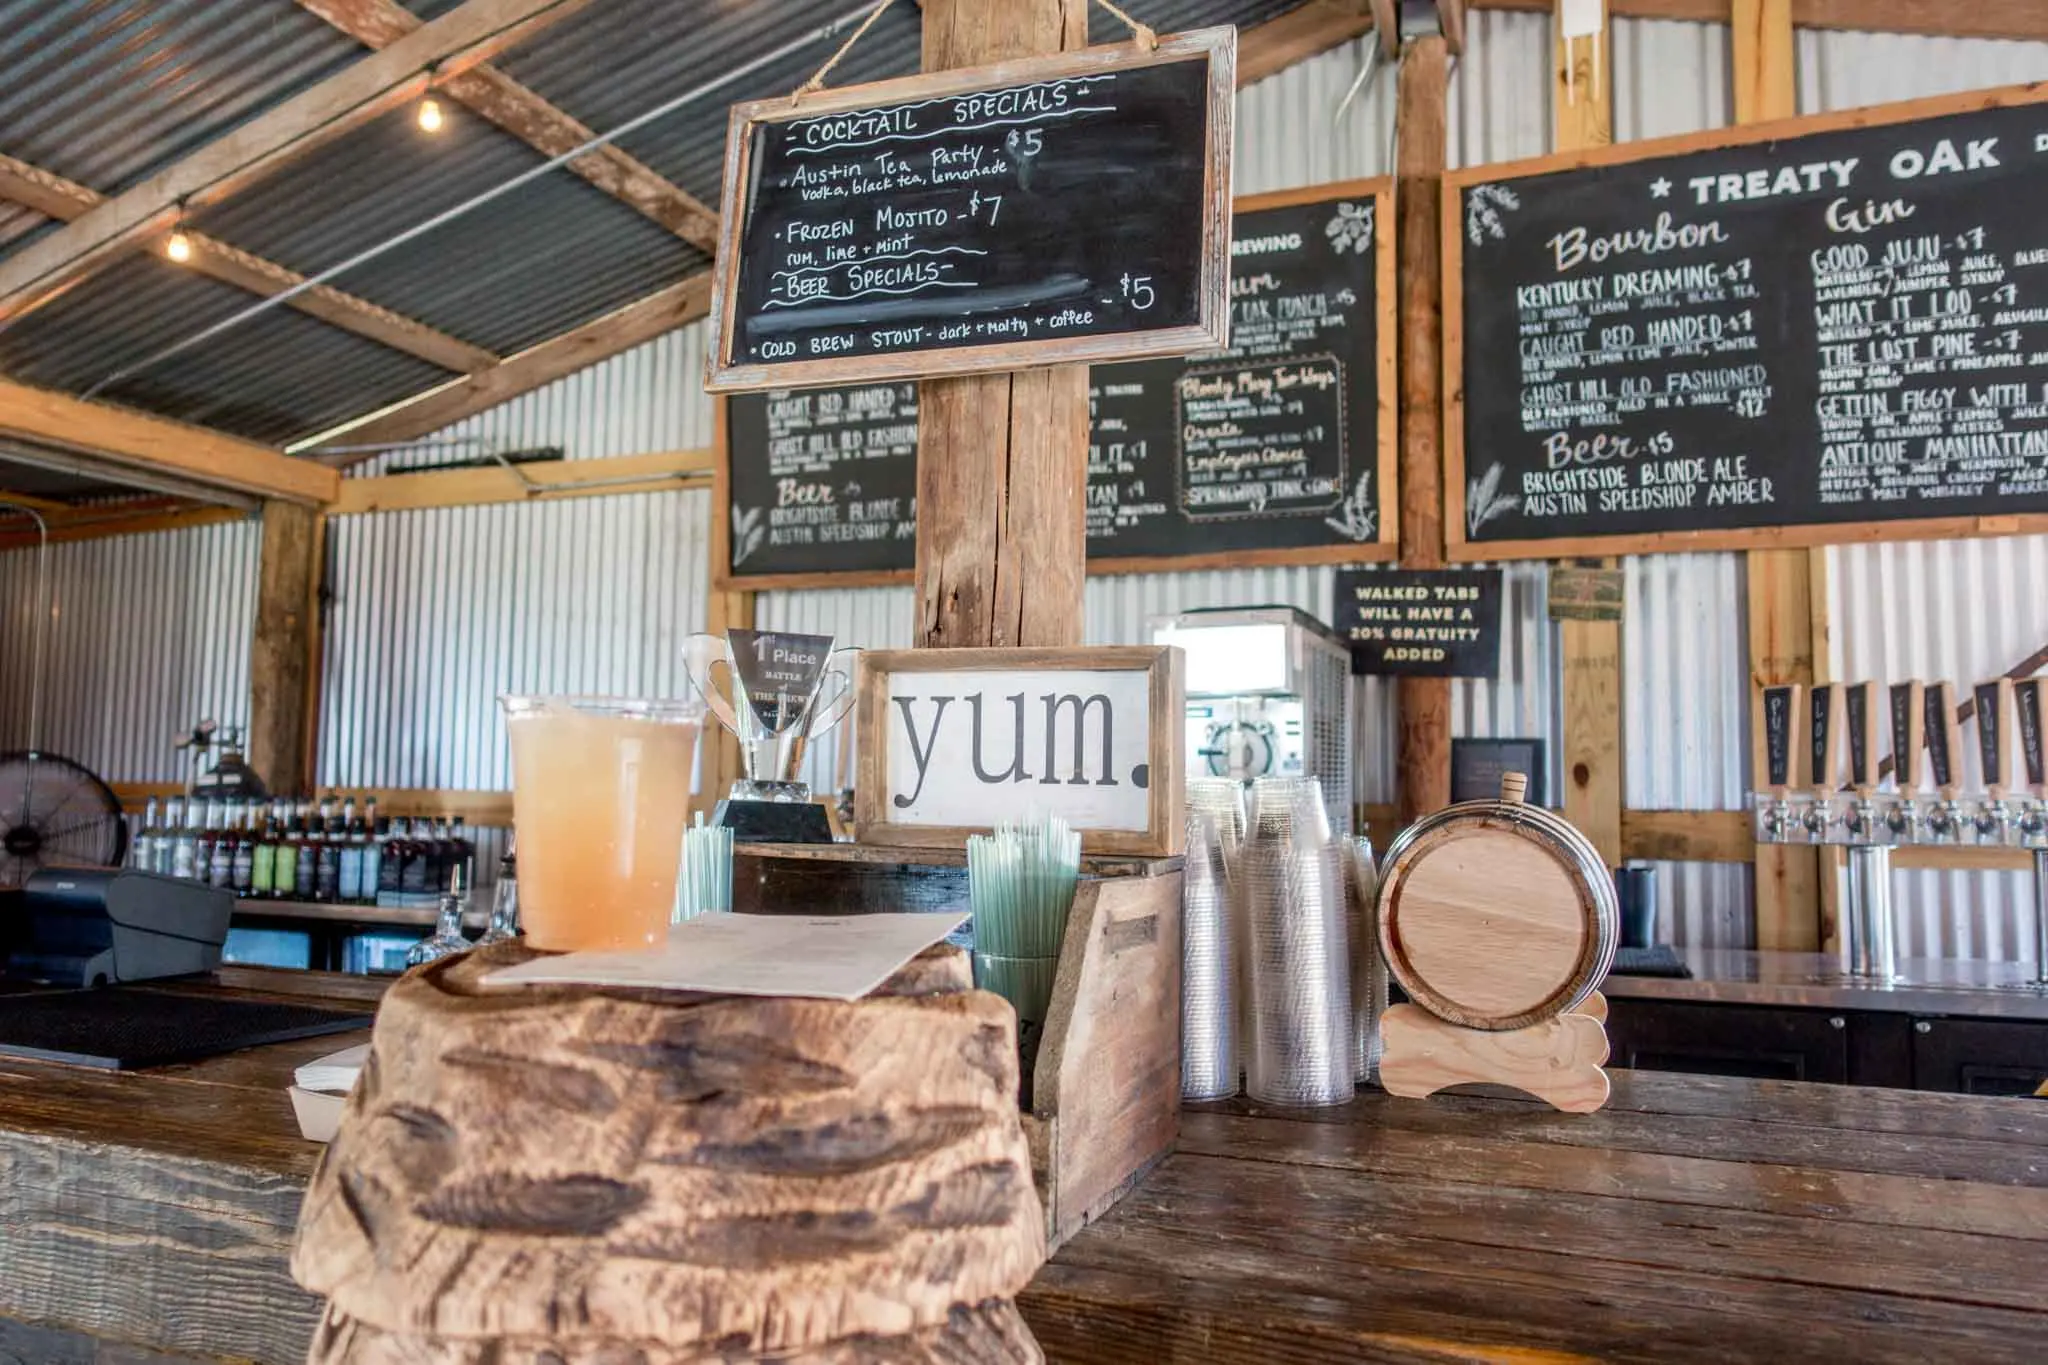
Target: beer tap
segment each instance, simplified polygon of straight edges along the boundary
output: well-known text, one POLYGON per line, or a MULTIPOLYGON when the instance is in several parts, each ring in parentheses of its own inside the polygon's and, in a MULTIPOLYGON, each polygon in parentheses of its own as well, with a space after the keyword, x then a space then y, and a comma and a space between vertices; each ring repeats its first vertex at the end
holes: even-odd
POLYGON ((1836 722, 1843 712, 1841 683, 1816 684, 1808 694, 1808 776, 1813 798, 1803 813, 1803 822, 1810 842, 1825 843, 1835 823, 1832 801, 1839 788, 1839 727, 1836 722))
POLYGON ((1789 795, 1792 781, 1792 760, 1796 750, 1802 688, 1796 684, 1766 686, 1762 691, 1762 733, 1764 741, 1766 784, 1771 799, 1760 806, 1758 837, 1765 842, 1778 843, 1788 842, 1797 828, 1789 795))
MULTIPOLYGON (((1839 937, 1843 969, 1854 976, 1886 981, 1895 977, 1896 957, 1891 905, 1890 832, 1886 818, 1880 816, 1874 794, 1877 783, 1877 720, 1873 682, 1847 684, 1842 693, 1843 715, 1846 731, 1850 787, 1854 794, 1845 823, 1848 844, 1845 924, 1839 937)), ((1918 737, 1918 686, 1907 694, 1914 704, 1900 753, 1911 764, 1918 737)))
POLYGON ((2025 780, 2029 794, 2022 802, 2017 823, 2023 844, 2036 849, 2048 848, 2048 761, 2044 761, 2043 722, 2044 702, 2048 702, 2048 679, 2036 677, 2014 682, 2015 713, 2025 780))
POLYGON ((2014 708, 2014 689, 2011 679, 2003 678, 1974 685, 1974 715, 1985 795, 1972 812, 1971 821, 1979 844, 2005 844, 2014 832, 2014 811, 2005 798, 2004 784, 2011 771, 2011 724, 2014 708))
POLYGON ((2048 679, 2036 677, 2017 681, 2014 685, 2015 712, 2021 753, 2029 794, 2022 806, 2018 822, 2022 843, 2032 850, 2036 920, 2036 983, 2048 986, 2048 761, 2044 761, 2043 725, 2044 692, 2048 692, 2048 679))
POLYGON ((1875 797, 1877 782, 1877 711, 1871 699, 1876 684, 1868 682, 1846 684, 1841 691, 1842 713, 1848 757, 1849 783, 1853 796, 1843 820, 1849 843, 1867 845, 1880 842, 1884 829, 1879 818, 1875 797))
POLYGON ((1924 822, 1930 840, 1947 843, 1959 842, 1965 821, 1957 794, 1960 788, 1960 733, 1948 682, 1933 682, 1926 686, 1924 694, 1925 743, 1939 800, 1928 808, 1924 822))
POLYGON ((1924 748, 1925 686, 1918 679, 1891 685, 1889 689, 1889 709, 1895 797, 1882 810, 1882 822, 1892 842, 1916 842, 1921 819, 1918 798, 1923 782, 1922 755, 1924 748))

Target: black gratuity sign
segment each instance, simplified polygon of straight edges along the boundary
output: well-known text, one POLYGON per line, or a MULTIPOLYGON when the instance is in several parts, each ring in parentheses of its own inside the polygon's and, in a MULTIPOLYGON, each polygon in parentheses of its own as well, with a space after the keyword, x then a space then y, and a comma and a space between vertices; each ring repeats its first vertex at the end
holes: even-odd
POLYGON ((1492 677, 1498 675, 1504 578, 1502 571, 1485 569, 1376 571, 1368 569, 1341 569, 1336 573, 1334 627, 1349 641, 1355 674, 1492 677))

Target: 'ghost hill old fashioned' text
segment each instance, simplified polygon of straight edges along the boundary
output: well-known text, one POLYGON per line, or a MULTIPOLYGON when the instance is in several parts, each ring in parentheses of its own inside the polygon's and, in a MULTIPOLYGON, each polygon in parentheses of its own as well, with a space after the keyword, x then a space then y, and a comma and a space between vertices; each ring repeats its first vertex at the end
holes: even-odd
POLYGON ((855 783, 863 842, 958 842, 968 830, 1055 814, 1088 836, 1123 836, 1125 852, 1161 831, 1161 816, 1178 794, 1178 652, 1156 649, 886 651, 865 656, 859 711, 860 772, 855 783))

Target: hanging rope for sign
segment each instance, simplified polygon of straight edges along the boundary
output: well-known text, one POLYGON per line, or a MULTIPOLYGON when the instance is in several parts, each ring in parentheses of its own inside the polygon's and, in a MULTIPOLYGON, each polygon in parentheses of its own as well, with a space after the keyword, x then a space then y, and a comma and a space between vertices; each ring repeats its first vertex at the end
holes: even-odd
MULTIPOLYGON (((805 96, 821 90, 829 73, 864 36, 894 0, 879 0, 851 34, 814 74, 794 91, 789 98, 793 107, 805 96)), ((1155 31, 1132 17, 1110 0, 1093 0, 1096 4, 1122 23, 1130 30, 1133 40, 1141 51, 1150 52, 1156 49, 1157 39, 1155 31)))

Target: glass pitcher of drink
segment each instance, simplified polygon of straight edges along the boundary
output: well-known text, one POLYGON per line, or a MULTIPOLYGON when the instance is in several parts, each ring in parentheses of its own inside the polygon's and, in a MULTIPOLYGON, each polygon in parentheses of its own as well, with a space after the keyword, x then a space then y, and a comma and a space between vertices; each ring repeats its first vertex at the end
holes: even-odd
POLYGON ((676 898, 678 869, 704 708, 700 702, 573 696, 505 696, 500 698, 511 741, 521 923, 528 946, 547 952, 651 947, 665 937, 676 898))

